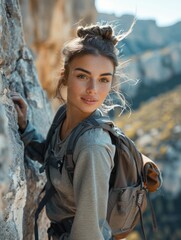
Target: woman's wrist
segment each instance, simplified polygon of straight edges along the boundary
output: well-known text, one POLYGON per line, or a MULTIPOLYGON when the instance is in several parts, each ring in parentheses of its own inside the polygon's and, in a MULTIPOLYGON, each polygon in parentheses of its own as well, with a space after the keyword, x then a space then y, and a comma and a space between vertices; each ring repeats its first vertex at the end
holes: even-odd
POLYGON ((28 124, 28 121, 27 121, 20 126, 19 127, 19 131, 22 135, 23 134, 28 124))

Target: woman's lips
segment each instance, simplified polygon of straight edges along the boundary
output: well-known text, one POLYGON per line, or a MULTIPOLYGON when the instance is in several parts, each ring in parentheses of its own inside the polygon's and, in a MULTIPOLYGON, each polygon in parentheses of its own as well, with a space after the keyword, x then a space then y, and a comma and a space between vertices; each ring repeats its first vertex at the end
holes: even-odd
POLYGON ((86 97, 81 97, 82 101, 87 104, 90 105, 95 105, 93 104, 97 103, 98 100, 94 98, 86 97))

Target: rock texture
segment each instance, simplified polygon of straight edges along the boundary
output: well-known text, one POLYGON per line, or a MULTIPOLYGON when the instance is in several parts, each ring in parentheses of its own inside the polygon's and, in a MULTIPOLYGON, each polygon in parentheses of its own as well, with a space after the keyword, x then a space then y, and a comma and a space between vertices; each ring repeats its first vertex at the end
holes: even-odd
MULTIPOLYGON (((37 197, 40 190, 44 182, 44 177, 38 174, 38 164, 34 163, 29 160, 24 161, 24 147, 18 132, 17 117, 13 103, 10 97, 10 91, 17 91, 22 95, 29 105, 29 110, 28 114, 29 118, 37 127, 41 133, 45 135, 50 124, 51 118, 51 111, 46 94, 42 89, 39 83, 31 52, 24 42, 21 20, 20 8, 16 0, 2 0, 0 3, 0 157, 0 232, 1 234, 0 239, 13 240, 26 239, 28 240, 33 239, 33 215, 35 210, 37 197)), ((45 236, 41 235, 41 239, 45 239, 45 236)), ((47 225, 45 220, 43 226, 47 225)), ((40 218, 40 225, 42 225, 40 218)))

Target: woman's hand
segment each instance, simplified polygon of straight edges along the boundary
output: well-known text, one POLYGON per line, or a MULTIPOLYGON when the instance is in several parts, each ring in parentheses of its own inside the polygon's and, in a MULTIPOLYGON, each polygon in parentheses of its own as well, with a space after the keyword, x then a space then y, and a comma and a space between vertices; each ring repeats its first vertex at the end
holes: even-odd
POLYGON ((22 132, 24 131, 27 125, 27 104, 24 99, 23 99, 19 93, 15 92, 11 92, 11 96, 12 100, 14 103, 16 111, 17 111, 18 119, 19 130, 22 132))

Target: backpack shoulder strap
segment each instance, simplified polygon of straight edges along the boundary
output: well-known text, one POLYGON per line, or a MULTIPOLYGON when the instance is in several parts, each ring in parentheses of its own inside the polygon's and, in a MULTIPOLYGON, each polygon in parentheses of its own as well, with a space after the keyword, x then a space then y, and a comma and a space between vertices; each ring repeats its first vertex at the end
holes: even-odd
POLYGON ((61 106, 58 110, 55 115, 52 123, 47 135, 46 140, 47 146, 49 143, 51 138, 55 131, 55 130, 63 119, 65 118, 66 112, 66 105, 62 105, 64 106, 61 106))
MULTIPOLYGON (((44 154, 45 153, 47 149, 51 139, 55 131, 58 126, 63 120, 65 118, 66 112, 66 105, 64 105, 60 107, 56 113, 54 117, 53 121, 47 134, 44 150, 44 154)), ((41 173, 44 172, 47 163, 44 163, 39 169, 40 174, 41 173)))

